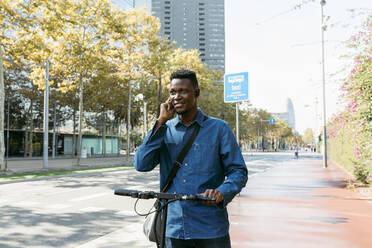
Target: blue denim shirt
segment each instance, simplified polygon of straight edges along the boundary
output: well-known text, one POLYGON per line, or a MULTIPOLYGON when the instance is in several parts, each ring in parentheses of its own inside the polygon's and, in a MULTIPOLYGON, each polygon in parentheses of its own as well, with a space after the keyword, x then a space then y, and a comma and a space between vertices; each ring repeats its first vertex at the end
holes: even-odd
POLYGON ((229 224, 226 206, 241 189, 247 184, 247 169, 239 147, 231 130, 226 122, 212 117, 204 118, 203 112, 199 109, 195 121, 189 126, 184 125, 178 116, 158 128, 155 132, 151 131, 137 151, 135 157, 135 168, 139 171, 150 171, 160 163, 160 187, 162 188, 175 160, 197 124, 201 126, 198 134, 167 192, 191 194, 204 193, 206 189, 215 189, 221 192, 224 197, 223 203, 216 206, 208 206, 198 202, 177 201, 168 205, 167 227, 166 236, 171 238, 184 239, 204 239, 221 237, 228 234, 229 224))

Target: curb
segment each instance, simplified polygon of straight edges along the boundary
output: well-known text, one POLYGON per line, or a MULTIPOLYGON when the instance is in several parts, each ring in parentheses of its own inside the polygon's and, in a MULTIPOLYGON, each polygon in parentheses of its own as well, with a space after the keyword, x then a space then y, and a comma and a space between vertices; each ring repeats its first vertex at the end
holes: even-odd
MULTIPOLYGON (((15 176, 30 175, 45 172, 62 171, 66 171, 67 173, 66 174, 57 175, 53 175, 37 176, 32 178, 26 179, 11 179, 2 181, 1 178, 0 179, 0 185, 23 182, 33 181, 46 180, 52 178, 58 178, 66 176, 66 175, 71 177, 83 175, 87 175, 97 173, 101 173, 98 171, 88 171, 91 169, 102 169, 111 168, 115 168, 117 169, 115 169, 109 171, 114 171, 133 168, 131 165, 125 165, 127 164, 122 165, 102 166, 93 166, 89 167, 81 168, 80 167, 75 169, 74 168, 70 169, 67 168, 63 169, 57 169, 59 168, 53 169, 46 169, 37 171, 33 171, 21 173, 8 174, 4 176, 15 176), (87 170, 87 172, 75 173, 72 173, 74 172, 74 171, 78 171, 80 170, 87 170), (116 168, 116 167, 122 167, 124 168, 116 168), (69 174, 68 172, 73 172, 69 174)), ((0 174, 0 177, 2 176, 5 174, 0 174)))

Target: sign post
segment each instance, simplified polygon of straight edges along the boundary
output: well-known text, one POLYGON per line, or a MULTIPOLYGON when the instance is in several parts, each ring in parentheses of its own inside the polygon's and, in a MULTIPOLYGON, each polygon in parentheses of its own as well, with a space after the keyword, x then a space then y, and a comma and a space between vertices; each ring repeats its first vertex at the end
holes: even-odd
POLYGON ((236 139, 239 146, 240 146, 239 135, 239 104, 240 103, 236 102, 236 139))
POLYGON ((248 92, 248 72, 241 72, 243 73, 227 74, 224 77, 224 102, 228 103, 232 103, 235 102, 236 104, 236 139, 239 145, 240 145, 239 136, 239 102, 245 101, 248 100, 249 95, 248 92))

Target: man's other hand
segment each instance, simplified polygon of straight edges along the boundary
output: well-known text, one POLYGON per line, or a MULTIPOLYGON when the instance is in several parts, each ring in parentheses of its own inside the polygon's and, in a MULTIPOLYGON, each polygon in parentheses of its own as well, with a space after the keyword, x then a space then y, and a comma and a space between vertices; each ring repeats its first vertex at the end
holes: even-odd
POLYGON ((203 196, 216 199, 214 200, 216 201, 202 201, 202 203, 206 205, 213 206, 218 204, 224 200, 223 194, 220 192, 214 189, 208 189, 201 195, 203 196))

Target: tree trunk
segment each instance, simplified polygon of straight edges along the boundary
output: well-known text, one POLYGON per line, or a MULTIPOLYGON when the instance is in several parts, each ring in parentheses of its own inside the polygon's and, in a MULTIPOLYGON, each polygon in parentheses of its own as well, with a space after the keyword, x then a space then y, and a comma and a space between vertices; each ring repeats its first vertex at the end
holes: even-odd
POLYGON ((113 140, 114 131, 112 123, 111 125, 111 133, 110 131, 111 135, 110 140, 111 148, 110 155, 111 157, 114 153, 113 140))
POLYGON ((52 159, 55 159, 56 153, 56 100, 54 100, 53 117, 53 132, 52 149, 52 159))
POLYGON ((80 166, 81 151, 82 145, 82 128, 83 110, 83 85, 82 76, 80 76, 79 93, 79 114, 78 131, 78 135, 77 154, 77 166, 80 166))
POLYGON ((117 155, 119 158, 120 154, 121 141, 120 130, 120 120, 118 120, 118 142, 117 155))
POLYGON ((76 118, 76 111, 74 108, 73 115, 73 129, 72 144, 72 159, 74 158, 75 152, 75 134, 76 118))
POLYGON ((127 122, 127 157, 129 160, 130 152, 130 145, 131 147, 130 141, 130 137, 131 129, 130 131, 131 119, 131 81, 129 81, 129 90, 128 99, 127 122))
POLYGON ((102 122, 103 122, 102 125, 103 129, 102 136, 102 149, 103 157, 106 157, 106 122, 105 113, 103 113, 102 122))
POLYGON ((28 133, 27 127, 25 131, 24 146, 24 157, 27 157, 28 147, 28 137, 29 131, 28 133))
POLYGON ((32 158, 33 152, 33 102, 31 99, 30 108, 30 126, 29 143, 29 157, 32 158))
POLYGON ((5 96, 4 87, 4 83, 3 64, 3 54, 1 46, 0 47, 0 170, 4 166, 5 169, 5 163, 4 156, 5 152, 4 137, 4 100, 5 96))
POLYGON ((162 102, 161 101, 162 85, 161 75, 158 79, 159 83, 158 84, 158 89, 157 104, 157 117, 159 116, 160 112, 160 106, 162 102))

